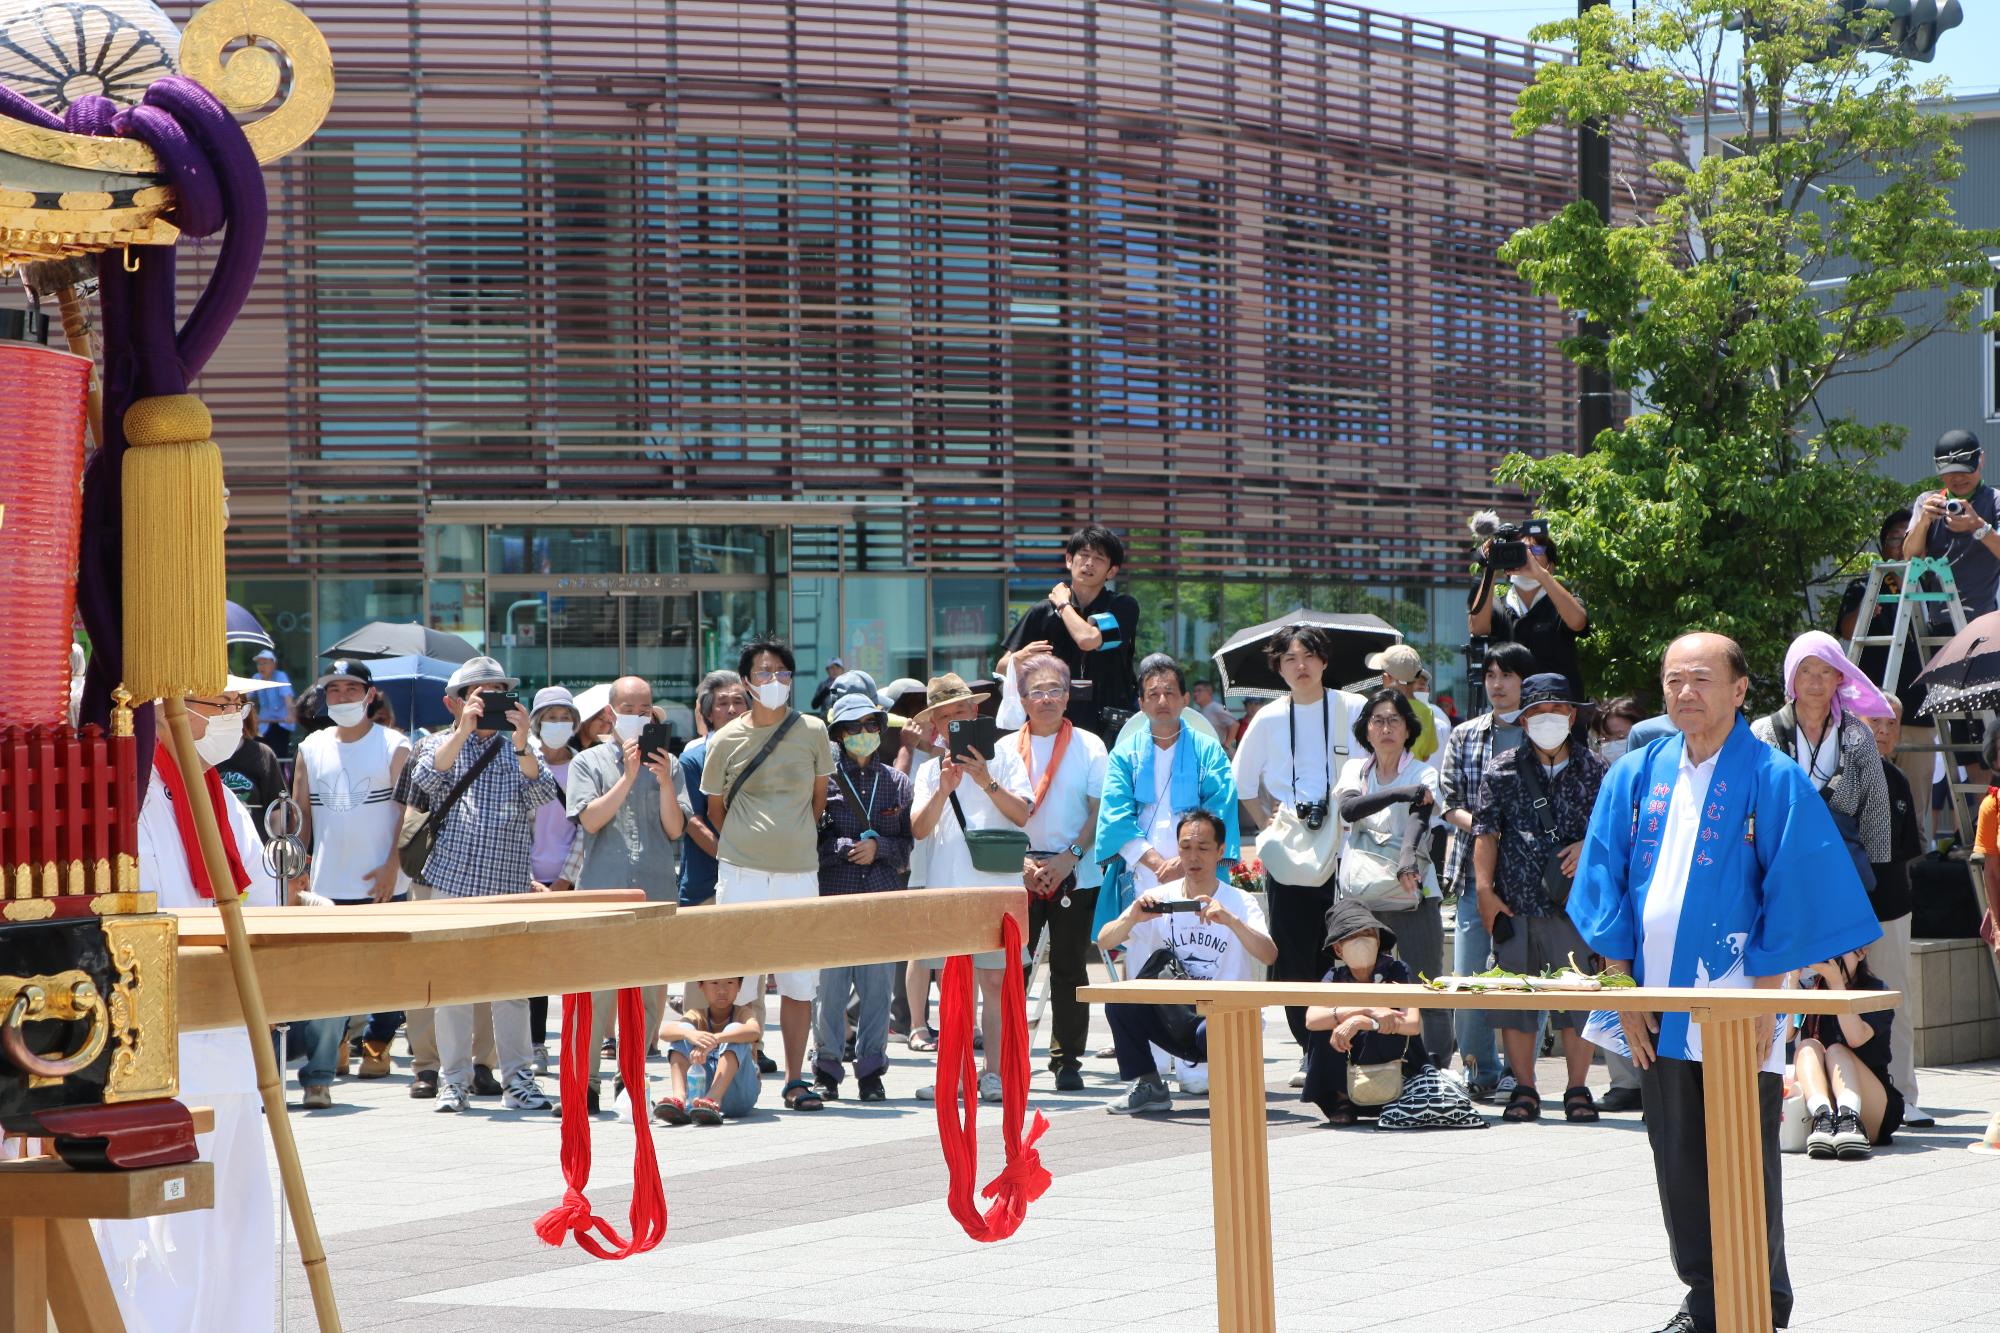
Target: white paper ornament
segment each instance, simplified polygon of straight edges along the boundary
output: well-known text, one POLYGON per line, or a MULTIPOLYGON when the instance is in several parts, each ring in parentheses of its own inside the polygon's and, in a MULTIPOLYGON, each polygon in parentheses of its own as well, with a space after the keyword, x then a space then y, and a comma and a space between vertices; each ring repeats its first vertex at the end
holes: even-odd
POLYGON ((125 105, 136 104, 152 81, 178 72, 179 32, 165 13, 150 0, 0 0, 0 83, 58 115, 84 96, 103 95, 125 105))

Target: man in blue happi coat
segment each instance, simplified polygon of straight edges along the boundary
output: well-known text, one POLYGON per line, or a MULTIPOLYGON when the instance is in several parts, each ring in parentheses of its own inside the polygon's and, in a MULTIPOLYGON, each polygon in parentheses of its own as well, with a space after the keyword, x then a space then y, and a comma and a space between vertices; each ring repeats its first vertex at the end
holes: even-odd
MULTIPOLYGON (((1881 933, 1844 841, 1801 766, 1755 739, 1740 713, 1749 684, 1740 646, 1719 634, 1689 634, 1668 646, 1662 676, 1666 706, 1678 732, 1625 755, 1601 786, 1568 904, 1570 917, 1609 971, 1628 971, 1646 986, 1776 988, 1787 973, 1867 945, 1881 933)), ((1641 1072, 1647 1128, 1673 1264, 1689 1291, 1680 1309, 1658 1333, 1716 1333, 1700 1028, 1685 1014, 1600 1014, 1594 1015, 1586 1036, 1630 1056, 1641 1072)), ((1783 1051, 1766 1024, 1766 1057, 1758 1080, 1762 1113, 1763 1167, 1773 1311, 1778 1326, 1787 1325, 1793 1301, 1784 1252, 1777 1130, 1782 1096, 1783 1051)))

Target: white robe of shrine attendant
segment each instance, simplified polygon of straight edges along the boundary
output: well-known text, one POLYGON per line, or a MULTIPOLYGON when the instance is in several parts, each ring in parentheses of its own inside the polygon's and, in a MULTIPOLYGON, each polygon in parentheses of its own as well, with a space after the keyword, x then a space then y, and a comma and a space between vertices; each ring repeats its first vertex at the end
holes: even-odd
MULTIPOLYGON (((248 1033, 240 1029, 182 1034, 179 1039, 179 1101, 214 1109, 215 1130, 197 1138, 200 1157, 215 1167, 215 1207, 151 1219, 92 1223, 128 1333, 265 1333, 275 1324, 276 1227, 259 1097, 248 1033)), ((165 784, 156 779, 149 783, 137 827, 139 888, 158 895, 160 909, 213 905, 197 894, 165 784)), ((272 906, 279 902, 276 882, 262 860, 263 844, 251 817, 233 794, 223 791, 224 811, 251 884, 243 896, 247 905, 272 906)))

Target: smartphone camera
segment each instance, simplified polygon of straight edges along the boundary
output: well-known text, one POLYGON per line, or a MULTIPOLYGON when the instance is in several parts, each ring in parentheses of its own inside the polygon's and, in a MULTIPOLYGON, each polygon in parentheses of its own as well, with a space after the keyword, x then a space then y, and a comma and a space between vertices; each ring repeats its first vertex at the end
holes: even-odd
POLYGON ((478 692, 483 711, 476 724, 477 730, 490 731, 502 731, 511 729, 511 723, 507 722, 506 713, 520 705, 519 693, 513 690, 486 689, 478 692))

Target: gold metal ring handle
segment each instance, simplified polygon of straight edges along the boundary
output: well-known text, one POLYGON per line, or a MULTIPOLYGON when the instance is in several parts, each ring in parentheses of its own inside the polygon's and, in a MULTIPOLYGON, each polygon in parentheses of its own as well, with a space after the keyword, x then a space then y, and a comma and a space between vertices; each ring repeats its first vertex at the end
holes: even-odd
POLYGON ((104 998, 86 974, 72 971, 54 977, 0 978, 0 988, 13 981, 18 984, 4 1021, 0 1026, 0 1054, 35 1079, 59 1080, 81 1072, 98 1058, 106 1045, 110 1030, 104 998), (86 1019, 90 1022, 90 1033, 82 1046, 69 1055, 51 1059, 29 1051, 23 1032, 24 1023, 42 1021, 74 1021, 86 1019))

